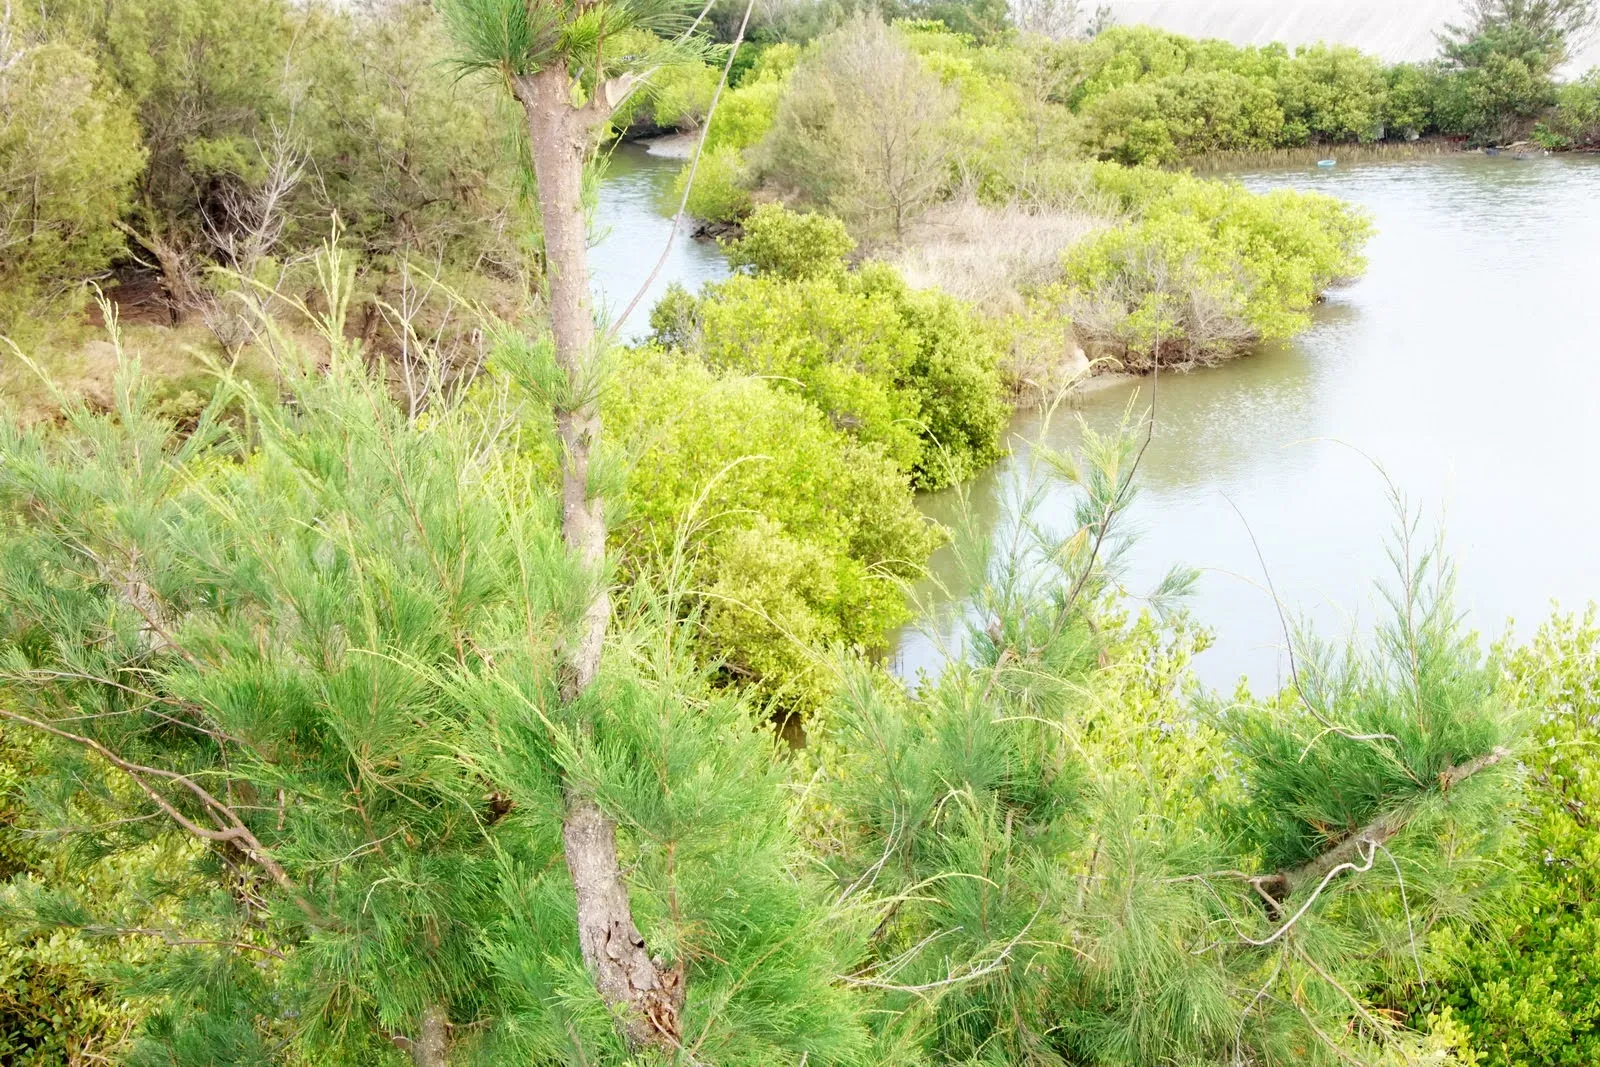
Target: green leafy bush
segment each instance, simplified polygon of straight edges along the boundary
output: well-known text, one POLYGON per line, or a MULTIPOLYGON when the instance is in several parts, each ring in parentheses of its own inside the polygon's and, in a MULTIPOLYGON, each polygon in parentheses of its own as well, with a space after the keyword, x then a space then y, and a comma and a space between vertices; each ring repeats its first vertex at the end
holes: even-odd
POLYGON ((1098 354, 1115 356, 1133 369, 1147 369, 1156 362, 1208 361, 1235 354, 1260 341, 1286 338, 1308 326, 1311 309, 1327 288, 1361 271, 1360 248, 1371 228, 1364 215, 1345 203, 1319 194, 1279 190, 1257 196, 1235 184, 1176 176, 1153 177, 1101 166, 1090 181, 1135 213, 1130 220, 1090 237, 1066 253, 1063 280, 1052 296, 1062 301, 1079 334, 1098 354))
MULTIPOLYGON (((395 302, 400 283, 392 276, 405 256, 426 257, 436 274, 454 265, 492 262, 514 270, 527 234, 538 232, 525 193, 520 146, 503 134, 509 119, 478 77, 441 77, 452 47, 433 5, 404 2, 379 10, 356 7, 314 7, 306 10, 294 54, 298 75, 309 83, 305 99, 296 103, 296 130, 304 132, 303 150, 319 178, 294 190, 293 213, 321 221, 336 209, 344 241, 363 252, 375 277, 376 299, 395 302)), ((302 224, 286 235, 292 248, 326 232, 325 226, 302 224)), ((471 278, 452 282, 472 288, 471 278)))
MULTIPOLYGON (((704 149, 690 190, 686 209, 694 217, 713 222, 737 222, 752 210, 750 192, 757 182, 745 151, 763 140, 775 122, 777 110, 799 52, 793 45, 780 44, 764 49, 736 88, 725 88, 711 117, 704 138, 704 149)), ((692 165, 684 164, 675 182, 675 196, 682 199, 692 165)))
POLYGON ((1169 163, 1218 151, 1260 151, 1319 142, 1369 141, 1382 134, 1389 104, 1390 84, 1380 60, 1351 48, 1317 45, 1290 52, 1278 45, 1242 48, 1215 40, 1196 40, 1147 27, 1109 29, 1082 50, 1085 78, 1073 93, 1073 105, 1091 120, 1091 146, 1104 157, 1131 163, 1169 163))
POLYGON ((728 145, 742 150, 760 142, 772 127, 789 76, 799 59, 800 49, 788 44, 778 44, 764 49, 737 86, 725 90, 706 134, 708 147, 728 145))
POLYGON ((39 315, 75 311, 83 305, 83 281, 101 275, 124 248, 124 239, 115 222, 132 204, 134 184, 146 161, 134 115, 110 87, 92 59, 61 43, 21 51, 0 72, 0 334, 22 331, 24 337, 35 332, 39 315))
POLYGON ((707 288, 697 300, 678 295, 664 302, 654 319, 660 341, 681 344, 717 371, 769 376, 777 388, 796 391, 835 425, 865 443, 875 445, 920 488, 934 488, 969 477, 999 456, 998 437, 1008 416, 996 370, 1001 342, 997 331, 961 303, 942 293, 911 290, 893 268, 874 262, 855 272, 845 272, 828 252, 843 247, 840 234, 824 220, 791 215, 772 208, 758 227, 756 243, 745 254, 747 261, 762 260, 786 273, 741 275, 707 288), (808 233, 804 258, 770 244, 767 238, 793 231, 808 233))
POLYGON ((1527 646, 1510 655, 1506 667, 1509 695, 1534 718, 1518 815, 1523 835, 1503 858, 1515 881, 1499 899, 1485 927, 1457 926, 1443 932, 1437 943, 1438 956, 1447 966, 1442 987, 1419 993, 1420 1012, 1445 1007, 1467 1029, 1485 1067, 1575 1067, 1600 1060, 1600 838, 1591 824, 1591 812, 1600 807, 1600 759, 1594 754, 1600 741, 1600 628, 1592 611, 1584 617, 1558 617, 1546 623, 1527 646))
MULTIPOLYGON (((727 145, 705 150, 694 173, 694 180, 687 199, 686 209, 693 217, 714 222, 735 222, 751 210, 750 184, 745 162, 738 149, 727 145)), ((690 165, 685 165, 675 180, 674 197, 681 201, 691 173, 690 165)))
POLYGON ((1554 111, 1540 128, 1547 147, 1558 148, 1587 148, 1600 146, 1600 67, 1589 72, 1581 79, 1563 86, 1557 91, 1557 103, 1554 111))
POLYGON ((1166 164, 1211 152, 1269 149, 1284 142, 1284 113, 1271 88, 1236 73, 1215 71, 1177 73, 1157 80, 1135 82, 1115 89, 1098 98, 1084 111, 1101 155, 1129 164, 1166 164))
POLYGON ((648 83, 652 118, 657 126, 665 128, 696 128, 704 122, 721 76, 721 69, 699 63, 680 63, 667 66, 653 76, 648 83))
POLYGON ((1292 59, 1280 65, 1274 87, 1284 114, 1285 127, 1279 143, 1368 142, 1382 135, 1389 101, 1390 86, 1383 65, 1376 57, 1347 46, 1317 45, 1297 50, 1292 59))
POLYGON ((627 508, 613 535, 634 568, 669 566, 681 552, 688 570, 680 577, 705 597, 701 614, 705 654, 738 683, 755 683, 785 708, 810 710, 828 690, 826 674, 818 669, 817 650, 838 643, 874 650, 908 615, 902 583, 919 575, 937 536, 914 509, 906 477, 876 447, 860 444, 834 428, 807 402, 769 382, 735 375, 715 375, 701 365, 648 348, 629 352, 614 376, 605 411, 608 429, 628 446, 627 508))
POLYGON ((1391 136, 1419 136, 1435 131, 1438 127, 1438 96, 1440 89, 1440 73, 1434 66, 1418 64, 1397 64, 1389 69, 1386 75, 1389 87, 1385 118, 1386 133, 1391 136))
POLYGON ((794 279, 838 276, 845 269, 845 257, 855 249, 855 243, 840 220, 811 212, 795 213, 777 204, 766 204, 755 210, 743 224, 741 238, 725 245, 730 265, 736 268, 749 267, 756 273, 794 279))

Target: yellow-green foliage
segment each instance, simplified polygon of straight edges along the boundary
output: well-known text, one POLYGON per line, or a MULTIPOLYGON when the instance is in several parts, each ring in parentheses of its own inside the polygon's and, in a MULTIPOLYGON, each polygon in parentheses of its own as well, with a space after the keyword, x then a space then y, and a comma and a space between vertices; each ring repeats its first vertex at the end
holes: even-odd
POLYGON ((1468 1031, 1485 1067, 1575 1067, 1600 1060, 1600 841, 1589 814, 1600 806, 1600 624, 1592 610, 1585 617, 1560 616, 1544 624, 1531 643, 1510 656, 1506 673, 1510 694, 1536 721, 1524 760, 1526 774, 1519 816, 1525 835, 1504 858, 1517 881, 1500 899, 1493 920, 1482 928, 1462 926, 1441 933, 1437 953, 1448 968, 1443 985, 1417 994, 1418 1014, 1443 1004, 1468 1031))
POLYGON ((730 265, 736 268, 748 267, 757 273, 792 279, 839 276, 845 269, 844 258, 854 250, 855 243, 840 220, 812 212, 796 213, 774 203, 759 208, 744 222, 742 237, 726 246, 730 265))
POLYGON ((54 743, 9 724, 0 727, 0 1061, 20 1067, 56 1067, 61 1064, 119 1062, 132 1031, 141 1023, 151 1005, 123 994, 116 988, 122 969, 150 960, 164 948, 158 930, 170 929, 175 909, 150 905, 161 881, 179 878, 195 847, 172 834, 126 851, 109 797, 127 799, 128 785, 102 773, 95 781, 96 789, 72 795, 41 788, 54 743), (125 926, 100 924, 85 930, 69 919, 76 905, 125 920, 125 926), (32 904, 42 893, 55 897, 62 921, 41 920, 32 904), (50 832, 48 821, 87 829, 77 838, 50 832), (58 819, 41 820, 40 811, 55 811, 58 819))
POLYGON ((1361 211, 1328 196, 1283 189, 1256 195, 1232 183, 1104 166, 1094 169, 1089 183, 1134 213, 1131 219, 1091 237, 1066 253, 1063 283, 1054 295, 1070 310, 1081 337, 1101 352, 1147 368, 1151 361, 1209 360, 1232 354, 1261 340, 1285 339, 1309 325, 1311 310, 1325 289, 1362 271, 1361 248, 1371 228, 1361 211))
POLYGON ((856 442, 836 429, 800 397, 757 378, 714 374, 702 365, 649 347, 625 354, 604 402, 608 431, 626 444, 629 459, 627 503, 613 538, 635 567, 670 564, 681 551, 688 570, 679 576, 703 597, 704 652, 738 682, 756 682, 787 707, 811 708, 827 688, 816 662, 818 651, 835 642, 876 649, 889 629, 909 617, 901 583, 919 574, 937 538, 912 505, 907 478, 876 447, 856 442))
POLYGON ((1558 93, 1556 109, 1547 121, 1539 126, 1535 135, 1549 148, 1586 148, 1600 145, 1600 68, 1594 68, 1581 79, 1561 87, 1558 93))
MULTIPOLYGON (((705 150, 693 172, 693 186, 688 188, 686 210, 694 217, 708 221, 731 222, 742 217, 751 210, 750 181, 747 165, 739 150, 728 144, 705 150)), ((674 197, 682 199, 691 174, 691 165, 686 164, 675 180, 674 197)))
POLYGON ((939 291, 912 291, 892 267, 873 261, 858 271, 845 272, 839 256, 848 243, 823 220, 771 208, 758 215, 750 252, 735 244, 733 257, 777 269, 778 273, 742 274, 706 289, 697 300, 680 293, 664 301, 652 319, 661 340, 685 348, 719 371, 770 376, 777 388, 796 391, 836 426, 877 447, 921 488, 933 488, 969 477, 999 456, 998 437, 1009 412, 1000 397, 998 332, 966 306, 939 291), (807 263, 794 253, 815 254, 815 262, 807 263))
POLYGON ((771 128, 776 116, 778 103, 792 71, 799 60, 800 50, 793 45, 779 44, 764 49, 736 87, 726 89, 711 120, 707 136, 707 145, 729 145, 742 150, 759 142, 771 128))
POLYGON ((1165 164, 1205 153, 1276 147, 1282 136, 1284 119, 1269 88, 1232 72, 1208 71, 1172 75, 1150 82, 1135 82, 1120 86, 1093 100, 1084 110, 1097 150, 1102 156, 1131 164, 1146 163, 1165 164))
POLYGON ((703 63, 671 65, 651 78, 649 84, 653 118, 657 126, 668 127, 693 128, 699 126, 705 118, 720 79, 720 70, 703 63))
MULTIPOLYGON (((1081 48, 1082 81, 1071 94, 1072 105, 1088 119, 1090 148, 1102 156, 1129 163, 1168 163, 1217 151, 1267 150, 1319 142, 1368 141, 1382 134, 1389 119, 1389 80, 1379 59, 1349 47, 1318 45, 1290 52, 1281 45, 1241 48, 1219 41, 1194 39, 1147 27, 1114 27, 1081 48)), ((1397 127, 1422 124, 1408 110, 1397 127)))
POLYGON ((109 89, 92 59, 60 43, 29 49, 0 71, 0 334, 28 328, 31 312, 74 308, 82 302, 81 281, 101 274, 123 249, 123 236, 114 223, 130 205, 134 182, 144 163, 138 128, 126 103, 109 89))
MULTIPOLYGON (((725 87, 704 136, 704 150, 694 174, 694 185, 690 190, 686 208, 693 217, 716 222, 733 222, 751 211, 750 191, 757 182, 743 151, 759 143, 772 127, 789 75, 798 59, 799 49, 782 43, 763 50, 737 87, 725 87)), ((686 163, 676 179, 675 196, 682 198, 692 167, 686 163)), ((666 124, 658 111, 658 121, 666 124)))
MULTIPOLYGON (((956 105, 939 135, 951 141, 951 174, 966 190, 987 196, 1031 153, 1065 146, 1065 137, 1057 137, 1041 144, 1036 135, 1042 131, 1029 123, 1028 101, 1023 87, 996 70, 993 58, 999 49, 974 49, 953 33, 925 31, 905 34, 909 46, 918 53, 922 65, 952 93, 956 105)), ((1064 132, 1070 132, 1072 124, 1063 122, 1064 132)))

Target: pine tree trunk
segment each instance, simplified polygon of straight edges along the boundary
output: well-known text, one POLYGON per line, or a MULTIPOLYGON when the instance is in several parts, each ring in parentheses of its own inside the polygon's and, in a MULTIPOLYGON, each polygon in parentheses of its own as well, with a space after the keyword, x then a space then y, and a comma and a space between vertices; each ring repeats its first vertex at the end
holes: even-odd
MULTIPOLYGON (((566 64, 558 62, 534 74, 515 78, 514 90, 526 113, 545 245, 549 301, 556 361, 568 380, 570 402, 554 412, 562 450, 562 529, 568 548, 598 583, 575 640, 564 656, 563 698, 570 702, 585 692, 597 674, 610 608, 609 596, 601 582, 606 535, 603 501, 589 486, 591 462, 602 428, 591 378, 598 352, 587 262, 587 234, 582 199, 583 167, 598 125, 597 112, 573 106, 566 64)), ((615 826, 592 799, 568 789, 563 834, 565 854, 576 892, 579 941, 585 961, 601 997, 619 1014, 619 1026, 631 1045, 678 1044, 682 990, 681 971, 652 960, 634 920, 618 857, 615 826)))
POLYGON ((448 1018, 444 1009, 436 1004, 425 1009, 421 1021, 419 1034, 412 1046, 412 1058, 416 1067, 447 1067, 449 1038, 448 1031, 448 1018))

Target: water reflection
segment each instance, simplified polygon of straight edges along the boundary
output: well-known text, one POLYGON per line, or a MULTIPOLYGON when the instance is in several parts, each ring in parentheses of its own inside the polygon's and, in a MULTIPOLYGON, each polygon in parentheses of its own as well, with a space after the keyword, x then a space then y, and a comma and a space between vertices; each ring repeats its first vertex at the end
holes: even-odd
MULTIPOLYGON (((610 318, 624 309, 655 268, 673 226, 668 214, 676 205, 667 206, 680 162, 649 155, 642 145, 625 142, 614 149, 606 169, 603 190, 594 216, 595 245, 590 256, 597 304, 610 318)), ((696 291, 704 282, 724 279, 729 272, 723 254, 713 243, 692 239, 686 229, 680 229, 671 251, 653 284, 618 333, 624 342, 640 341, 649 331, 649 313, 672 281, 696 291)))
MULTIPOLYGON (((1374 460, 1435 520, 1443 518, 1451 550, 1461 562, 1461 603, 1478 626, 1497 632, 1513 613, 1535 622, 1557 597, 1575 606, 1600 595, 1600 554, 1591 547, 1600 512, 1590 467, 1600 436, 1595 397, 1600 393, 1600 262, 1600 159, 1570 157, 1525 161, 1471 157, 1249 175, 1248 186, 1314 188, 1364 204, 1378 223, 1367 274, 1320 309, 1317 325, 1294 344, 1216 368, 1162 379, 1157 438, 1146 458, 1130 584, 1148 588, 1175 561, 1205 571, 1191 610, 1220 637, 1198 666, 1204 680, 1223 687, 1245 673, 1261 688, 1281 683, 1285 671, 1277 613, 1259 585, 1262 572, 1238 508, 1260 544, 1280 595, 1326 629, 1338 630, 1372 618, 1372 581, 1387 571, 1383 539, 1394 522, 1374 460)), ((1148 382, 1090 394, 1081 405, 1084 422, 1103 431, 1118 423, 1135 388, 1146 403, 1148 382)), ((1026 450, 973 487, 981 518, 1003 531, 1009 515, 1004 488, 1026 450)), ((908 628, 895 654, 902 672, 936 667, 940 657, 934 636, 908 628)), ((933 635, 950 633, 961 607, 946 603, 925 621, 933 635)), ((1049 435, 1052 445, 1072 444, 1078 423, 1058 417, 1049 435)), ((1023 439, 1037 433, 1036 415, 1023 415, 1013 429, 1023 439)), ((929 514, 948 518, 947 495, 926 500, 929 514)), ((950 575, 947 552, 934 561, 940 576, 950 575)))

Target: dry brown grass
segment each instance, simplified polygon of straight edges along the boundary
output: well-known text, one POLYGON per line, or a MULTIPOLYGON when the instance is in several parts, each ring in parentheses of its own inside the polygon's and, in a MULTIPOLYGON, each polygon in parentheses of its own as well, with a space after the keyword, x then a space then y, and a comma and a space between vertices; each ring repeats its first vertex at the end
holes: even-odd
POLYGON ((1091 371, 1070 320, 1055 314, 1043 314, 1030 296, 1059 280, 1063 255, 1072 246, 1113 223, 1110 217, 1079 208, 1014 204, 996 208, 967 199, 943 203, 920 219, 891 259, 912 286, 919 288, 937 288, 970 302, 1003 326, 1009 343, 1000 369, 1019 407, 1047 401, 1091 371))
MULTIPOLYGON (((0 344, 0 402, 12 416, 29 422, 58 416, 60 398, 83 398, 92 408, 109 408, 114 398, 114 381, 119 368, 119 353, 105 326, 66 322, 44 342, 32 344, 18 352, 8 344, 0 344)), ((180 406, 198 406, 209 393, 215 380, 214 366, 231 362, 203 323, 195 322, 173 327, 137 322, 121 325, 122 359, 137 359, 151 379, 158 382, 157 395, 180 406)), ((245 378, 268 381, 273 374, 268 354, 249 344, 237 353, 233 365, 245 378)))
POLYGON ((1023 310, 1027 293, 1059 278, 1062 255, 1069 247, 1110 224, 1111 219, 1071 209, 1029 208, 1015 204, 994 209, 970 199, 941 204, 917 222, 893 260, 911 285, 921 288, 938 288, 971 302, 993 315, 1009 315, 1023 310))

